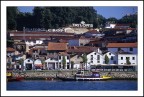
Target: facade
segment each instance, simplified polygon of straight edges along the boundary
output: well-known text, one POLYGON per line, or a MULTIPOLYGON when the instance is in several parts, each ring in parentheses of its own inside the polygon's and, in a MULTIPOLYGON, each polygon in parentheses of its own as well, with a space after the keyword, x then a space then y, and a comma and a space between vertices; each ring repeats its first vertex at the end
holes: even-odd
POLYGON ((94 38, 99 37, 103 37, 104 35, 104 34, 99 32, 96 30, 91 30, 89 31, 85 33, 84 32, 85 37, 96 37, 94 38))
POLYGON ((98 49, 92 52, 87 55, 87 68, 90 68, 91 65, 96 65, 103 64, 103 59, 104 61, 102 53, 99 49, 98 47, 98 49))
POLYGON ((123 50, 124 52, 128 52, 133 54, 137 54, 137 43, 108 43, 108 45, 106 47, 109 49, 107 50, 113 53, 120 51, 118 50, 123 50))
POLYGON ((15 49, 13 48, 9 48, 11 47, 7 48, 7 56, 14 56, 15 54, 15 49))
POLYGON ((90 41, 90 39, 83 37, 82 37, 78 39, 71 39, 68 41, 68 45, 71 46, 84 46, 84 45, 89 43, 90 41))
POLYGON ((70 58, 68 54, 63 55, 61 54, 57 55, 50 55, 52 56, 49 55, 47 60, 45 60, 46 65, 46 69, 50 70, 59 69, 71 69, 72 67, 71 68, 70 58), (63 61, 65 57, 65 64, 63 64, 63 61))
POLYGON ((137 55, 135 54, 118 54, 118 65, 137 65, 137 55), (128 57, 130 64, 127 64, 127 61, 126 61, 128 57))
POLYGON ((24 68, 22 69, 27 70, 33 70, 34 68, 34 63, 32 59, 26 59, 26 61, 25 59, 23 64, 24 68))
POLYGON ((116 59, 118 59, 116 54, 112 53, 108 51, 109 52, 107 52, 104 54, 103 55, 104 63, 102 64, 105 64, 105 56, 107 55, 109 59, 109 63, 108 64, 112 65, 113 64, 114 65, 118 63, 118 60, 116 59))
POLYGON ((40 59, 36 59, 34 62, 34 68, 37 69, 41 69, 39 70, 43 69, 43 65, 41 60, 40 59))

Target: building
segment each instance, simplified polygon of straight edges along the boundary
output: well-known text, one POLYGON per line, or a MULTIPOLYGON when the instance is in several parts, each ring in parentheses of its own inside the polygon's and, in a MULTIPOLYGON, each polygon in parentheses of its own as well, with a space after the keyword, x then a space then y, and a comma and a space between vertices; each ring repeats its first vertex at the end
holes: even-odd
POLYGON ((137 43, 108 43, 106 47, 107 47, 108 51, 111 51, 109 52, 114 53, 118 51, 123 50, 124 52, 128 52, 133 54, 137 54, 137 43))
POLYGON ((34 61, 32 59, 28 58, 29 59, 24 60, 23 66, 23 70, 34 70, 34 61))
POLYGON ((118 56, 118 65, 138 65, 137 62, 137 54, 127 53, 129 52, 125 52, 123 53, 119 53, 118 56), (129 64, 127 61, 127 60, 130 62, 129 64))
MULTIPOLYGON (((92 52, 88 54, 87 55, 87 69, 90 69, 91 65, 99 65, 103 64, 103 60, 104 61, 102 53, 100 49, 98 49, 100 48, 96 49, 92 52)), ((85 68, 86 68, 86 67, 85 66, 85 68)))
POLYGON ((90 39, 89 38, 81 37, 80 38, 72 39, 68 40, 68 45, 71 46, 84 46, 84 45, 89 43, 90 41, 90 39))
POLYGON ((84 34, 85 37, 94 37, 95 38, 102 37, 106 34, 102 33, 101 33, 96 30, 90 30, 85 33, 84 34))
POLYGON ((64 52, 60 52, 59 54, 48 55, 47 58, 47 60, 45 60, 46 65, 46 69, 50 70, 57 69, 72 69, 71 63, 70 62, 70 58, 69 54, 68 54, 64 52))
POLYGON ((118 59, 116 54, 114 53, 112 53, 108 51, 103 54, 104 63, 102 64, 105 64, 105 55, 106 57, 106 54, 109 59, 109 63, 107 64, 113 65, 111 64, 116 65, 118 63, 117 60, 118 59))
POLYGON ((7 49, 7 56, 14 56, 15 55, 15 51, 17 51, 13 48, 9 47, 7 49))
POLYGON ((41 70, 43 69, 43 65, 41 60, 40 59, 36 59, 34 62, 34 69, 38 70, 36 69, 41 70))

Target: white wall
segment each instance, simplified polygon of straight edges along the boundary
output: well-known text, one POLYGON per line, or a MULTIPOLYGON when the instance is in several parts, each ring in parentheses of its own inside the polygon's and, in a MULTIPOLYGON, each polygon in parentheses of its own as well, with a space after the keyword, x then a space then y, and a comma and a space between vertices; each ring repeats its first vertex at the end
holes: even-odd
POLYGON ((137 65, 137 55, 135 54, 118 54, 118 65, 125 65, 126 63, 126 57, 129 57, 129 61, 131 62, 131 65, 137 65), (132 59, 134 56, 135 59, 134 60, 132 59), (123 57, 123 60, 120 58, 123 57))
POLYGON ((100 54, 96 52, 93 52, 87 55, 87 64, 89 66, 89 65, 98 65, 98 64, 103 64, 103 56, 100 54), (98 60, 98 55, 100 56, 100 59, 98 60), (92 54, 93 58, 91 57, 92 54), (92 61, 91 58, 92 58, 92 61), (92 62, 93 61, 93 62, 92 62))

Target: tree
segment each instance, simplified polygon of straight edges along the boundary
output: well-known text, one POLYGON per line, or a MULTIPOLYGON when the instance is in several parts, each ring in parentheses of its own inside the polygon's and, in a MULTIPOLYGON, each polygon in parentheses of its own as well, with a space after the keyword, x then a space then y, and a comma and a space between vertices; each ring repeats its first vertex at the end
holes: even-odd
POLYGON ((132 14, 130 15, 126 15, 120 19, 119 18, 118 23, 122 24, 126 23, 124 24, 130 24, 130 27, 135 28, 137 27, 137 14, 132 14))
MULTIPOLYGON (((84 54, 81 56, 83 61, 84 65, 86 65, 86 68, 87 70, 87 66, 86 62, 87 64, 87 58, 86 54, 84 54)), ((84 67, 83 65, 82 68, 84 67)))
POLYGON ((73 70, 74 66, 74 61, 71 61, 71 67, 73 70))
POLYGON ((108 64, 109 63, 109 59, 107 55, 105 55, 105 64, 108 64))
POLYGON ((118 21, 115 17, 111 17, 107 19, 108 22, 113 23, 117 23, 118 21))
POLYGON ((7 30, 15 30, 17 25, 16 20, 17 15, 19 12, 18 8, 16 7, 7 7, 7 30))
POLYGON ((129 66, 131 63, 129 60, 129 57, 126 57, 126 62, 129 66))
POLYGON ((66 67, 66 60, 64 55, 62 60, 63 68, 64 70, 66 67))

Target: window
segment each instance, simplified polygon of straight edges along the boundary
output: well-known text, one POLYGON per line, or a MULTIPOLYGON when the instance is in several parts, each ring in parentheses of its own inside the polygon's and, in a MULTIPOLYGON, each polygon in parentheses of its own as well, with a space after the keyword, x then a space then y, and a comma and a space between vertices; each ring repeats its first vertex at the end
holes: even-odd
POLYGON ((122 48, 118 48, 118 51, 122 50, 120 49, 122 48))
POLYGON ((132 50, 133 52, 133 48, 129 48, 131 52, 132 50))
POLYGON ((97 60, 100 60, 100 55, 97 55, 97 60))
POLYGON ((80 46, 83 46, 83 43, 80 43, 80 46))
POLYGON ((129 57, 127 57, 125 58, 129 60, 129 57))
POLYGON ((111 55, 111 53, 108 54, 111 55))
POLYGON ((121 64, 123 64, 122 62, 121 64))
POLYGON ((93 55, 90 56, 93 57, 93 55))
POLYGON ((67 59, 69 59, 69 56, 67 56, 67 59))
POLYGON ((94 53, 95 55, 97 54, 95 53, 94 53))
POLYGON ((27 61, 30 62, 30 60, 27 61))
POLYGON ((135 57, 132 57, 132 60, 135 60, 135 57))
POLYGON ((113 56, 111 56, 111 60, 113 60, 113 56))
POLYGON ((121 57, 121 60, 123 60, 123 57, 121 57))
POLYGON ((59 56, 59 59, 61 59, 61 56, 59 56))
POLYGON ((113 64, 116 64, 116 61, 113 61, 113 64))
POLYGON ((52 58, 49 59, 52 60, 52 58))
POLYGON ((100 63, 100 61, 97 61, 97 63, 100 63))
POLYGON ((93 60, 93 58, 90 59, 93 60))
POLYGON ((93 63, 93 61, 90 62, 93 63))

